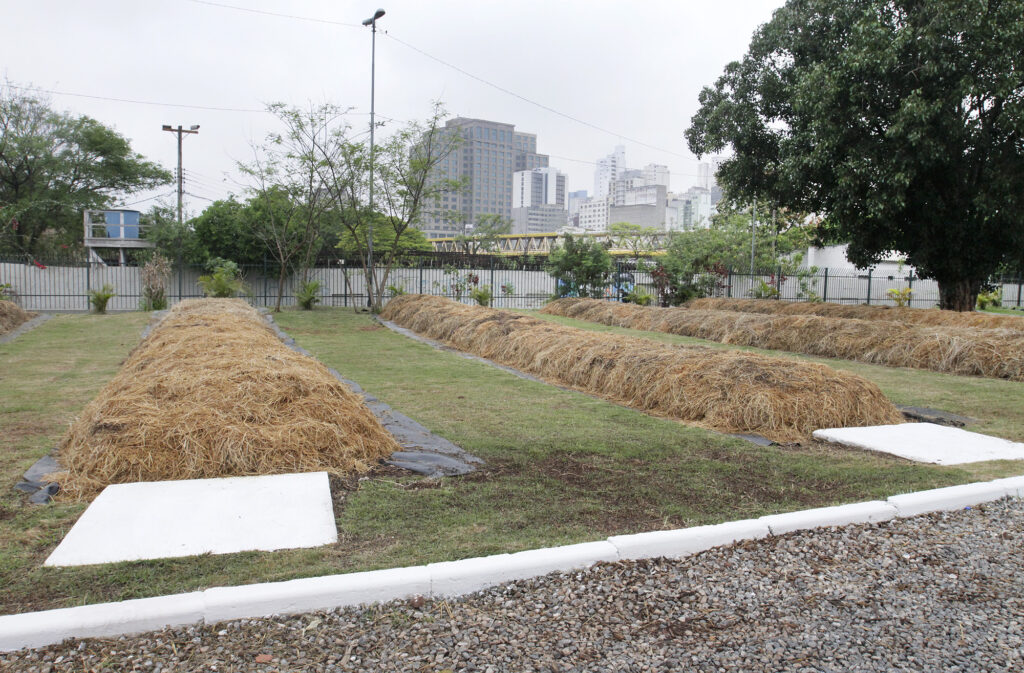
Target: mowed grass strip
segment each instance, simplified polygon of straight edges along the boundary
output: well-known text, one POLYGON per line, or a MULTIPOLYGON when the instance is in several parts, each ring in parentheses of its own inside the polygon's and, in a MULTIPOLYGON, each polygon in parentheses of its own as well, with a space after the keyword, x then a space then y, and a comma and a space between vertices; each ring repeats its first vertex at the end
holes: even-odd
POLYGON ((856 501, 1015 473, 1016 465, 987 464, 964 469, 914 465, 902 460, 819 445, 765 448, 642 413, 550 385, 523 380, 489 366, 430 348, 383 328, 367 316, 340 309, 282 313, 277 319, 305 348, 388 403, 486 460, 486 468, 468 477, 427 480, 384 468, 366 480, 334 484, 340 543, 331 547, 66 568, 44 568, 40 565, 84 509, 84 504, 29 507, 11 488, 22 471, 56 442, 73 417, 117 370, 147 319, 147 315, 61 316, 0 349, 0 374, 6 395, 0 401, 0 424, 21 423, 21 440, 5 438, 0 523, 0 614, 172 593, 204 588, 417 564, 599 539, 606 535, 718 522, 801 508, 856 501))

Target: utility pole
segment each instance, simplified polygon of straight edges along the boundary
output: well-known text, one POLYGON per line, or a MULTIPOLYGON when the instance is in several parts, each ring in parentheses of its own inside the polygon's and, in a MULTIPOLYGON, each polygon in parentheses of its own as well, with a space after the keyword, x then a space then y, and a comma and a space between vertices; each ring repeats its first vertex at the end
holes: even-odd
POLYGON ((373 16, 363 21, 362 26, 371 26, 372 30, 371 47, 371 95, 370 128, 369 207, 368 234, 368 277, 369 284, 368 291, 368 300, 367 305, 373 308, 374 286, 375 274, 373 264, 373 227, 374 151, 375 111, 374 107, 375 87, 375 45, 376 21, 385 15, 384 9, 377 9, 373 16))
POLYGON ((177 167, 177 207, 178 231, 177 259, 178 277, 178 300, 182 300, 183 284, 182 251, 183 205, 183 181, 182 158, 182 140, 184 134, 198 134, 199 125, 192 125, 188 130, 179 125, 175 128, 169 125, 163 125, 161 130, 177 134, 177 156, 178 160, 177 167))
POLYGON ((177 156, 178 160, 177 169, 177 212, 179 225, 183 225, 182 203, 183 205, 183 182, 182 159, 182 139, 184 134, 198 134, 200 125, 192 125, 189 129, 185 129, 180 125, 175 128, 169 125, 163 125, 162 130, 174 133, 178 136, 177 140, 178 150, 177 156))

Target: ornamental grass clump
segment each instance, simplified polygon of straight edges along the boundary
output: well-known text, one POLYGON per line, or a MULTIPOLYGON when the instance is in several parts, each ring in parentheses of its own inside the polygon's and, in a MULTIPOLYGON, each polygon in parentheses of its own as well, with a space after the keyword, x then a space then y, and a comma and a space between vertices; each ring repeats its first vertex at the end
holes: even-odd
POLYGON ((821 365, 742 352, 667 345, 643 339, 567 327, 522 314, 460 304, 443 298, 421 295, 406 295, 394 298, 384 309, 382 318, 459 349, 505 364, 555 383, 597 395, 643 411, 726 432, 756 433, 780 442, 807 439, 813 429, 899 423, 903 417, 874 384, 861 377, 821 365))
POLYGON ((894 321, 833 318, 811 315, 780 315, 688 308, 707 304, 694 302, 678 308, 643 307, 604 301, 579 299, 562 299, 548 303, 541 312, 604 324, 706 339, 722 343, 851 360, 893 367, 910 367, 960 375, 968 375, 1024 381, 1024 332, 1008 329, 975 328, 910 324, 894 321))
POLYGON ((171 480, 318 471, 341 475, 366 472, 399 447, 358 396, 334 377, 320 362, 287 348, 254 309, 237 299, 186 300, 176 305, 133 352, 118 373, 85 408, 59 444, 59 462, 67 471, 55 477, 68 498, 88 499, 109 484, 140 481, 171 480))

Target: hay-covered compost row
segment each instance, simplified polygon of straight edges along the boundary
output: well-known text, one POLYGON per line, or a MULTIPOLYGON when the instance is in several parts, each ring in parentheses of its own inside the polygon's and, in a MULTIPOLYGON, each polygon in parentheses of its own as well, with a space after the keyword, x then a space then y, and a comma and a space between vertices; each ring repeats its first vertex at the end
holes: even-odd
POLYGON ((748 353, 666 345, 644 339, 605 334, 558 325, 526 315, 460 304, 444 298, 405 294, 390 301, 381 317, 431 338, 551 381, 604 397, 638 409, 728 432, 756 433, 780 441, 803 439, 818 428, 871 425, 901 422, 901 415, 874 384, 856 375, 836 371, 823 365, 774 358, 748 353))
POLYGON ((709 298, 699 298, 686 303, 685 308, 782 315, 815 315, 825 317, 889 321, 930 326, 963 327, 1024 330, 1024 317, 973 312, 959 312, 946 310, 864 305, 860 304, 849 305, 815 302, 789 302, 759 299, 709 298))
POLYGON ((5 300, 0 300, 0 336, 8 333, 12 331, 20 325, 34 317, 36 314, 25 311, 13 302, 5 300))
POLYGON ((895 367, 921 368, 946 373, 1024 380, 1024 331, 915 325, 895 322, 822 317, 810 315, 776 315, 700 309, 687 307, 669 308, 649 307, 600 300, 567 298, 551 302, 542 309, 544 313, 641 330, 658 331, 732 344, 852 360, 895 367))
POLYGON ((112 483, 321 471, 342 475, 367 471, 399 447, 361 400, 320 363, 287 348, 256 311, 240 300, 209 299, 181 301, 131 354, 119 372, 86 407, 59 445, 59 461, 68 472, 58 477, 64 494, 74 498, 88 498, 112 483))

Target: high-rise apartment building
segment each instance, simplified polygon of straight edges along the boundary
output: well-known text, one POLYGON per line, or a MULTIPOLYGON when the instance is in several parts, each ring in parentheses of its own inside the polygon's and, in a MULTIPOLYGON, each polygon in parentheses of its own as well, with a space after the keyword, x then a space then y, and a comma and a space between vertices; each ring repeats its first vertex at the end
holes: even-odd
POLYGON ((556 169, 546 167, 514 172, 512 183, 512 234, 526 234, 555 232, 566 225, 567 219, 566 203, 567 185, 566 176, 556 169))
POLYGON ((620 145, 615 147, 613 152, 605 157, 598 159, 595 174, 595 182, 594 199, 602 199, 610 194, 612 182, 618 179, 625 168, 625 147, 620 145))
POLYGON ((435 203, 427 204, 419 227, 428 238, 448 237, 462 233, 468 225, 474 224, 481 215, 495 214, 512 219, 512 175, 516 171, 548 166, 548 156, 536 153, 537 135, 516 132, 513 124, 459 117, 447 121, 443 133, 461 136, 461 143, 437 168, 431 179, 437 181, 447 179, 464 181, 467 187, 460 192, 450 192, 439 197, 435 203))

